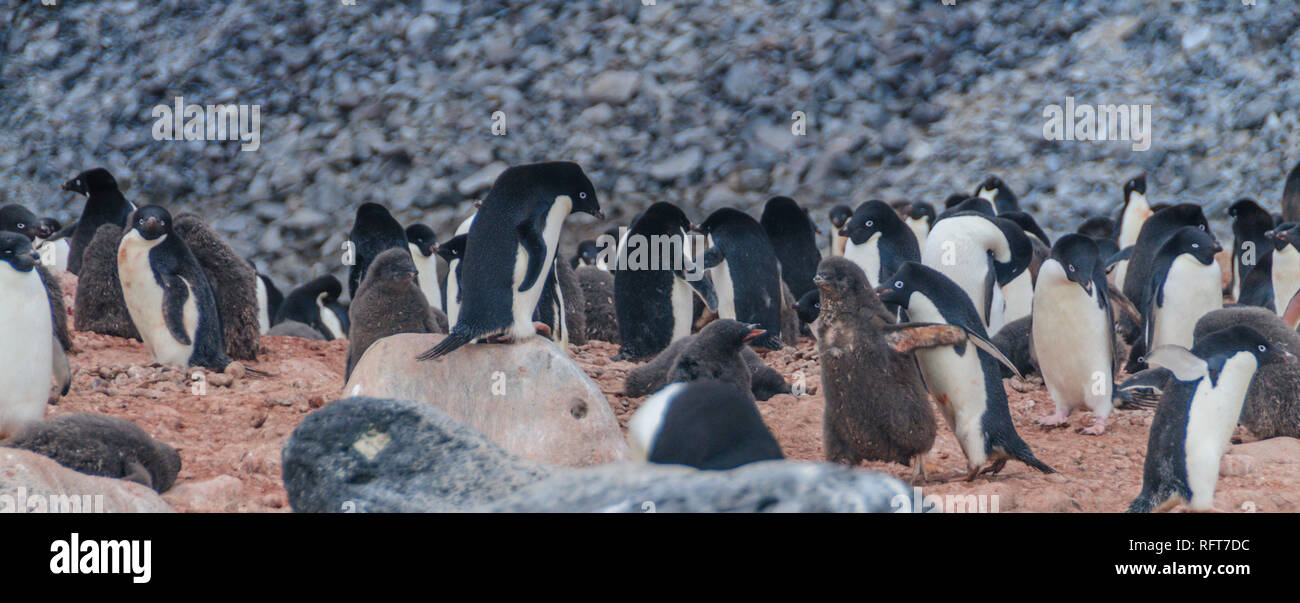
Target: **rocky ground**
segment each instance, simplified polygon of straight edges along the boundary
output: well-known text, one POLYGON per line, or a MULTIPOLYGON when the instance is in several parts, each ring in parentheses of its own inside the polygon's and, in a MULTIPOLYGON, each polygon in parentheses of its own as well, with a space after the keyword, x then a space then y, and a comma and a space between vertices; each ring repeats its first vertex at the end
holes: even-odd
MULTIPOLYGON (((651 201, 679 201, 695 220, 726 203, 753 210, 772 194, 790 194, 822 216, 832 204, 877 198, 940 201, 955 190, 971 191, 986 173, 999 173, 1052 232, 1070 229, 1085 215, 1114 210, 1125 178, 1148 171, 1152 201, 1200 200, 1223 234, 1223 208, 1243 195, 1276 210, 1285 171, 1297 161, 1300 44, 1294 43, 1300 10, 1290 1, 1170 2, 1155 0, 1082 0, 1078 2, 942 2, 931 0, 773 2, 758 0, 688 2, 624 0, 317 2, 246 0, 219 2, 108 0, 97 2, 16 2, 0 15, 0 202, 20 202, 66 219, 75 217, 82 201, 56 187, 82 169, 102 165, 115 172, 131 200, 197 211, 288 288, 342 267, 336 259, 354 208, 365 200, 387 204, 403 222, 426 221, 444 239, 505 165, 554 158, 575 158, 591 173, 612 223, 623 223, 651 201), (1128 142, 1050 142, 1043 139, 1044 108, 1068 97, 1090 104, 1151 104, 1154 121, 1151 150, 1135 153, 1128 142), (154 141, 152 109, 179 96, 199 104, 231 103, 261 106, 262 148, 240 153, 235 142, 154 141), (806 136, 791 134, 791 113, 808 115, 806 136), (504 137, 490 133, 496 110, 507 120, 504 137)), ((567 247, 607 227, 583 217, 570 226, 567 247)))
MULTIPOLYGON (((269 375, 250 373, 236 379, 209 374, 206 393, 194 396, 194 385, 178 369, 153 366, 141 343, 97 334, 75 333, 76 353, 69 358, 75 371, 71 394, 49 409, 48 416, 77 412, 101 413, 130 419, 161 440, 178 448, 184 463, 176 486, 162 497, 177 510, 193 512, 277 512, 289 510, 281 476, 281 450, 287 437, 307 413, 342 396, 346 343, 264 336, 259 361, 249 366, 269 375)), ((1050 399, 1043 386, 1007 381, 1011 410, 1017 429, 1041 459, 1061 472, 1046 476, 1012 461, 1000 475, 964 483, 965 460, 948 427, 943 426, 925 467, 931 481, 923 485, 923 494, 990 495, 983 501, 1001 512, 1122 512, 1139 491, 1151 411, 1116 412, 1104 437, 1087 437, 1074 432, 1091 421, 1086 415, 1075 415, 1070 429, 1042 430, 1033 421, 1052 412, 1050 399)), ((1300 512, 1300 442, 1283 437, 1256 443, 1245 433, 1223 462, 1215 506, 1224 511, 1300 512)), ((765 360, 793 383, 807 386, 804 396, 780 395, 759 404, 763 415, 789 459, 822 460, 820 373, 813 341, 804 337, 796 348, 765 354, 765 360)), ((571 348, 573 359, 599 386, 623 427, 642 400, 621 396, 623 376, 636 364, 610 361, 618 347, 601 341, 571 348)), ((898 464, 868 463, 864 466, 906 480, 911 472, 898 464)))

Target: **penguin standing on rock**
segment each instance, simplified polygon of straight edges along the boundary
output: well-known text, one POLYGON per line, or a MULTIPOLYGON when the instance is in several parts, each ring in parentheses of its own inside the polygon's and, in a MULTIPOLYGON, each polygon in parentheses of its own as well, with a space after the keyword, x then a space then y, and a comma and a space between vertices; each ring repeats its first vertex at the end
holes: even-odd
POLYGON ((365 352, 375 341, 399 333, 438 333, 443 331, 436 323, 432 309, 420 288, 415 282, 418 272, 409 252, 404 249, 390 249, 384 251, 370 263, 366 276, 349 306, 349 347, 346 361, 345 380, 349 378, 352 370, 365 352))
POLYGON ((849 206, 840 204, 833 207, 830 211, 829 218, 831 223, 830 234, 830 242, 829 255, 836 256, 843 256, 848 238, 840 233, 844 226, 852 218, 853 210, 849 206))
POLYGON ((43 418, 54 375, 54 326, 51 320, 51 310, 45 286, 35 268, 38 260, 26 236, 11 232, 0 232, 0 333, 4 334, 0 342, 0 397, 0 438, 15 435, 18 430, 43 418))
POLYGON ((418 280, 421 290, 430 304, 440 310, 444 309, 437 267, 438 258, 436 236, 431 228, 423 224, 414 224, 407 227, 405 232, 410 254, 419 273, 418 280))
POLYGON ((821 259, 821 255, 816 243, 816 228, 806 212, 792 198, 779 196, 771 198, 765 205, 760 221, 778 258, 782 278, 792 295, 797 299, 814 288, 812 278, 821 259))
POLYGON ((62 189, 87 196, 86 202, 69 243, 68 271, 74 274, 80 274, 83 253, 101 225, 112 224, 125 229, 128 217, 135 208, 121 193, 113 176, 105 168, 96 168, 91 170, 84 171, 62 185, 62 189))
POLYGON ((374 203, 363 203, 357 210, 354 225, 349 234, 348 240, 354 253, 353 262, 349 268, 348 280, 349 298, 354 297, 369 265, 380 253, 391 248, 407 249, 407 238, 405 230, 384 206, 374 203))
MULTIPOLYGON (((1164 345, 1192 346, 1195 323, 1204 315, 1222 307, 1222 273, 1214 255, 1222 250, 1208 232, 1191 226, 1182 228, 1166 241, 1152 262, 1151 280, 1146 296, 1146 306, 1143 312, 1144 334, 1142 345, 1134 348, 1143 352, 1164 345)), ((1134 373, 1146 367, 1143 358, 1135 351, 1129 361, 1129 372, 1134 373)))
POLYGON ((877 199, 862 203, 854 212, 853 216, 840 232, 849 239, 844 252, 844 257, 852 261, 862 268, 874 288, 884 279, 893 274, 904 262, 920 260, 920 250, 915 234, 886 203, 877 199))
POLYGON ((278 324, 287 321, 292 321, 308 325, 320 333, 325 340, 344 339, 348 337, 349 327, 348 312, 339 301, 342 291, 342 283, 332 275, 323 275, 291 291, 284 301, 274 323, 278 324))
POLYGON ((498 336, 517 341, 537 335, 532 319, 547 276, 551 271, 564 219, 573 211, 588 213, 603 219, 594 187, 579 165, 571 162, 549 162, 507 168, 497 179, 478 212, 468 234, 463 270, 462 306, 458 320, 449 335, 432 348, 419 356, 420 360, 433 360, 481 337, 498 336))
POLYGON ((703 470, 729 470, 749 463, 784 459, 780 446, 764 422, 753 400, 728 383, 712 380, 703 380, 687 383, 673 383, 649 398, 641 405, 628 423, 629 439, 633 454, 652 463, 685 465, 703 470))
POLYGON ((657 354, 672 343, 691 335, 695 297, 699 296, 710 310, 717 310, 719 302, 713 281, 701 262, 691 259, 690 221, 679 207, 667 202, 659 202, 652 205, 635 220, 625 236, 613 271, 613 291, 620 349, 614 360, 637 360, 657 354))
POLYGON ((1107 418, 1114 407, 1112 399, 1115 367, 1113 319, 1107 293, 1107 282, 1095 241, 1084 235, 1070 234, 1062 237, 1052 248, 1051 256, 1040 268, 1033 301, 1032 334, 1039 369, 1055 406, 1055 413, 1038 421, 1045 426, 1067 425, 1071 410, 1085 408, 1093 412, 1094 424, 1081 432, 1086 435, 1102 435, 1107 418))
POLYGON ((1031 449, 1016 432, 1010 413, 998 363, 1013 366, 987 339, 983 325, 970 301, 953 281, 936 270, 911 261, 904 265, 879 292, 882 301, 905 308, 912 321, 955 326, 967 330, 967 345, 947 346, 917 351, 916 356, 928 391, 934 396, 967 458, 969 471, 966 480, 971 481, 980 473, 997 474, 1010 459, 1018 460, 1043 473, 1055 473, 1052 468, 1035 457, 1031 449), (991 465, 981 470, 989 460, 991 465))
POLYGON ((1192 511, 1212 510, 1222 456, 1228 447, 1249 387, 1261 367, 1276 363, 1296 363, 1296 356, 1271 344, 1266 337, 1248 326, 1239 325, 1207 335, 1189 350, 1180 346, 1159 346, 1147 355, 1151 365, 1169 370, 1173 378, 1165 387, 1152 422, 1144 465, 1142 490, 1127 510, 1132 514, 1165 510, 1179 503, 1187 503, 1192 511))
POLYGON ((705 253, 705 264, 713 278, 713 285, 717 292, 719 317, 759 324, 766 332, 753 340, 751 344, 774 350, 782 349, 781 314, 784 303, 781 287, 781 270, 773 247, 761 225, 748 215, 733 208, 722 208, 712 213, 698 229, 707 237, 708 249, 705 253))
POLYGON ((182 366, 199 366, 215 371, 223 371, 231 361, 225 350, 224 333, 215 295, 204 272, 186 243, 174 230, 171 213, 159 206, 149 204, 132 213, 130 228, 122 238, 118 253, 118 271, 128 311, 150 353, 156 362, 182 366))

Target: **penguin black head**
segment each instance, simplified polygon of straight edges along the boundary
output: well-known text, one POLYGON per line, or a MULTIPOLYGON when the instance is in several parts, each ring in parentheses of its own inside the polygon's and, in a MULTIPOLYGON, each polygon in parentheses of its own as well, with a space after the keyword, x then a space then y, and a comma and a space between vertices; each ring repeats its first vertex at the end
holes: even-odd
POLYGON ((0 260, 19 272, 30 272, 40 259, 33 251, 31 241, 19 233, 5 231, 0 233, 0 260))
POLYGON ((1023 229, 1026 233, 1034 236, 1040 240, 1046 246, 1050 247, 1052 243, 1047 235, 1036 222, 1032 216, 1025 212, 1021 211, 1006 211, 999 214, 998 217, 1013 221, 1023 229))
POLYGON ((367 273, 366 282, 373 278, 375 284, 382 287, 403 286, 412 283, 417 276, 418 272, 409 253, 405 250, 393 248, 382 252, 372 263, 367 273))
POLYGON ((75 177, 62 185, 62 190, 69 191, 89 196, 93 193, 118 191, 118 183, 106 168, 95 168, 80 173, 75 177))
POLYGON ((435 233, 431 228, 423 224, 412 224, 405 229, 406 238, 409 244, 415 245, 421 254, 426 257, 431 256, 437 246, 435 233))
POLYGON ((39 218, 37 225, 37 236, 42 239, 48 239, 55 234, 62 230, 62 224, 54 218, 50 217, 39 218))
POLYGON ((760 223, 768 233, 795 232, 807 231, 816 234, 818 230, 816 226, 808 216, 807 210, 803 208, 792 198, 783 196, 777 196, 768 200, 765 205, 760 217, 760 223))
POLYGON ((1193 256, 1200 264, 1207 265, 1215 261, 1215 255, 1222 250, 1221 246, 1217 243, 1211 234, 1199 228, 1191 226, 1187 226, 1179 229, 1165 244, 1161 250, 1174 256, 1187 254, 1193 256))
POLYGON ((841 256, 831 256, 822 260, 813 279, 814 284, 819 292, 821 311, 833 311, 837 307, 853 308, 864 307, 869 311, 883 311, 884 307, 872 289, 865 273, 856 263, 841 256))
POLYGON ((632 229, 641 234, 660 234, 675 235, 693 230, 694 228, 684 212, 676 205, 669 202, 656 202, 639 215, 632 224, 632 229))
POLYGON ((948 196, 944 202, 944 206, 945 210, 953 208, 956 205, 966 200, 970 196, 963 193, 955 193, 948 196))
POLYGON ((753 218, 744 212, 732 207, 724 207, 713 212, 698 228, 701 233, 708 234, 727 225, 741 223, 757 223, 753 218))
POLYGON ((587 176, 578 164, 570 161, 553 161, 511 167, 502 172, 492 188, 501 186, 508 189, 533 190, 541 191, 552 199, 567 195, 572 201, 572 211, 590 214, 599 219, 604 219, 604 215, 600 208, 594 187, 587 176))
POLYGON ((888 204, 878 200, 871 200, 861 204, 855 210, 852 217, 846 225, 840 229, 839 235, 849 237, 856 246, 864 243, 877 233, 882 233, 886 235, 896 232, 905 226, 894 210, 888 204))
POLYGON ((1058 262, 1064 268, 1067 279, 1083 287, 1086 292, 1092 294, 1094 275, 1100 261, 1098 247, 1095 241, 1088 236, 1077 234, 1068 234, 1061 237, 1052 248, 1050 258, 1058 262))
POLYGON ((302 290, 311 294, 311 298, 315 298, 324 293, 325 295, 324 302, 330 302, 337 301, 342 293, 342 282, 332 275, 323 275, 302 286, 302 290))
POLYGON ((853 213, 851 208, 846 205, 841 204, 832 208, 829 215, 832 227, 837 231, 843 227, 851 218, 853 213))
POLYGON ((911 202, 904 200, 897 200, 889 203, 890 206, 901 219, 906 217, 911 206, 911 202))
POLYGON ((820 294, 819 290, 814 288, 805 293, 794 305, 794 309, 802 322, 810 324, 816 321, 820 313, 820 294))
POLYGON ((1294 364, 1296 360, 1295 356, 1279 346, 1271 344, 1268 338, 1255 329, 1245 325, 1236 325, 1206 335, 1197 340, 1191 351, 1196 356, 1207 361, 1212 369, 1216 366, 1220 368, 1226 359, 1238 353, 1245 352, 1254 355, 1258 366, 1277 363, 1294 364))
POLYGON ((1116 236, 1117 225, 1114 219, 1102 216, 1096 216, 1086 220, 1077 228, 1076 233, 1096 239, 1114 239, 1116 236))
POLYGON ((172 218, 170 213, 162 207, 157 205, 148 205, 138 209, 133 215, 130 228, 139 232, 141 237, 150 241, 172 233, 172 218))
POLYGON ((730 353, 736 353, 742 348, 744 344, 766 333, 758 324, 744 323, 731 319, 720 319, 710 323, 700 330, 697 336, 700 341, 709 343, 710 347, 730 353))
POLYGON ((1275 250, 1284 250, 1288 245, 1295 246, 1300 250, 1300 223, 1288 222, 1280 225, 1264 234, 1273 242, 1275 250))
POLYGON ((466 245, 468 238, 468 234, 463 234, 452 238, 441 244, 435 246, 435 250, 445 261, 449 262, 463 258, 466 245))
POLYGON ((1251 220, 1267 221, 1270 227, 1272 226, 1272 216, 1255 201, 1249 198, 1243 198, 1233 203, 1228 209, 1227 213, 1234 221, 1251 220))
POLYGON ((914 220, 923 220, 928 224, 932 226, 937 215, 934 206, 927 202, 913 202, 909 208, 907 214, 907 218, 914 220))
POLYGON ((1141 174, 1129 180, 1124 184, 1123 191, 1125 203, 1130 198, 1131 194, 1135 192, 1144 195, 1146 194, 1146 174, 1141 174))
POLYGON ((367 231, 378 228, 381 228, 389 223, 397 223, 387 208, 377 203, 367 202, 359 206, 356 212, 354 231, 367 231))
POLYGON ((876 292, 883 303, 908 308, 913 292, 924 291, 934 290, 928 284, 937 277, 946 278, 935 270, 917 262, 909 261, 903 263, 893 276, 880 287, 876 292))
POLYGON ((594 266, 598 263, 599 250, 596 241, 588 239, 579 243, 577 247, 577 252, 574 257, 573 267, 581 265, 594 266))
POLYGON ((0 231, 11 232, 21 234, 31 240, 40 235, 40 227, 38 218, 29 210, 22 205, 12 204, 0 207, 0 231))
POLYGON ((992 218, 997 215, 992 201, 978 197, 969 197, 948 207, 939 219, 960 213, 967 212, 972 212, 982 214, 992 218))
POLYGON ((994 175, 989 175, 982 182, 977 189, 974 196, 980 196, 981 193, 991 192, 996 193, 1003 189, 1004 185, 1000 178, 994 175))

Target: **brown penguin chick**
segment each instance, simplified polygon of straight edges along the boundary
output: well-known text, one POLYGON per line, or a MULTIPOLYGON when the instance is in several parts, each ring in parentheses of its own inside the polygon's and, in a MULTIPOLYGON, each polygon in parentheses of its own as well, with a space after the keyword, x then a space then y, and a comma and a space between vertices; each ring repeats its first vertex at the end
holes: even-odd
POLYGON ((90 242, 85 248, 78 278, 74 309, 74 330, 98 333, 123 338, 141 340, 128 312, 119 278, 117 252, 124 230, 115 224, 104 224, 98 228, 90 242))
MULTIPOLYGON (((1282 436, 1300 439, 1300 402, 1296 393, 1300 388, 1300 364, 1270 363, 1259 367, 1248 388, 1240 417, 1239 423, 1260 439, 1282 436)), ((1193 340, 1198 341, 1206 335, 1237 325, 1247 325, 1263 335, 1275 349, 1281 349, 1294 355, 1300 355, 1300 334, 1274 313, 1264 308, 1252 306, 1232 306, 1207 313, 1196 322, 1193 340)))
POLYGON ((345 380, 350 377, 351 372, 364 353, 375 341, 399 333, 445 333, 445 330, 439 330, 427 299, 415 282, 418 272, 407 248, 391 248, 381 253, 372 261, 350 305, 348 313, 350 325, 345 380))
POLYGON ((212 287, 222 324, 227 355, 237 360, 255 360, 260 343, 257 294, 258 277, 254 268, 233 250, 227 241, 195 214, 183 213, 175 217, 173 228, 191 250, 212 287))
POLYGON ((585 307, 584 320, 586 337, 590 340, 597 340, 618 344, 620 339, 614 302, 614 278, 611 272, 592 266, 579 266, 574 272, 582 290, 585 307))
POLYGON ((174 448, 153 438, 141 427, 124 419, 100 415, 78 413, 60 416, 32 424, 0 445, 26 450, 49 457, 64 466, 85 474, 133 481, 152 488, 160 493, 167 491, 175 482, 182 465, 181 457, 174 448))
POLYGON ((633 397, 645 396, 655 392, 674 381, 690 381, 706 378, 716 378, 732 384, 742 391, 750 392, 750 398, 763 401, 778 393, 789 393, 790 386, 778 372, 767 366, 755 352, 743 343, 756 336, 754 328, 734 320, 719 320, 711 323, 698 333, 675 341, 646 364, 629 371, 624 383, 624 394, 633 397), (738 370, 742 364, 745 370, 738 370))
POLYGON ((936 432, 936 421, 929 397, 923 385, 912 349, 955 344, 966 339, 962 329, 945 325, 895 324, 861 269, 851 261, 835 255, 821 261, 814 281, 820 292, 821 312, 814 326, 822 372, 822 388, 825 399, 823 430, 826 459, 852 465, 864 460, 890 461, 912 466, 914 482, 924 478, 923 457, 932 446, 936 432))
POLYGON ((585 345, 588 341, 586 322, 586 305, 584 293, 577 276, 571 266, 566 262, 555 262, 556 271, 564 306, 564 323, 568 333, 568 343, 575 345, 585 345))

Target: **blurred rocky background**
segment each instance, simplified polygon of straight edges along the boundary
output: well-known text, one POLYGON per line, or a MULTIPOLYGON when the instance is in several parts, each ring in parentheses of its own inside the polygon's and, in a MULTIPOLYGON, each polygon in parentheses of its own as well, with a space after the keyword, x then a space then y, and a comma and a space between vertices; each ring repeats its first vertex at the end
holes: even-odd
MULTIPOLYGON (((1086 216, 1115 210, 1123 180, 1146 171, 1152 202, 1186 200, 1205 203, 1222 236, 1224 208, 1246 195, 1277 211, 1285 171, 1296 162, 1300 8, 1291 0, 1200 2, 1105 0, 1021 2, 902 0, 801 2, 640 0, 454 1, 158 1, 0 0, 0 202, 21 202, 42 214, 74 220, 84 200, 57 187, 81 169, 104 165, 114 173, 131 201, 199 211, 286 288, 326 271, 343 273, 338 258, 356 206, 369 200, 387 205, 402 222, 426 221, 445 239, 507 164, 573 158, 592 176, 610 221, 621 224, 657 199, 678 202, 697 220, 718 207, 736 205, 757 215, 768 196, 785 193, 810 206, 820 223, 831 205, 872 199, 941 201, 954 191, 971 192, 986 174, 999 174, 1046 226, 1060 233, 1086 216), (1134 153, 1129 142, 1056 142, 1043 140, 1044 107, 1069 97, 1090 104, 1151 104, 1154 124, 1150 151, 1134 153), (189 103, 261 105, 262 148, 241 154, 238 142, 153 141, 151 110, 178 97, 189 103), (806 136, 791 134, 791 113, 808 115, 806 136), (492 115, 505 113, 507 135, 492 136, 492 115)), ((569 220, 565 248, 606 228, 583 214, 569 220)))

